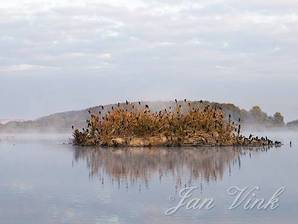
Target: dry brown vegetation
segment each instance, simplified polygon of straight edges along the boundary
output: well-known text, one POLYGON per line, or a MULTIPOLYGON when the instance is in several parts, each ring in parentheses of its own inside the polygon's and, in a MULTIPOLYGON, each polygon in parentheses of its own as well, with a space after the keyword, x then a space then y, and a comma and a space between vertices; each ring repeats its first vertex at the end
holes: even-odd
POLYGON ((123 105, 119 104, 114 107, 103 116, 99 110, 97 114, 90 112, 90 120, 86 120, 88 127, 80 132, 77 128, 74 132, 74 144, 79 145, 125 146, 149 146, 160 145, 171 146, 192 145, 196 146, 201 145, 220 145, 224 146, 231 145, 268 145, 274 143, 267 139, 247 139, 240 135, 241 124, 236 124, 229 119, 227 122, 224 117, 224 112, 220 107, 207 105, 202 108, 185 100, 181 103, 176 102, 175 108, 171 107, 158 112, 152 112, 148 105, 142 105, 140 102, 135 105, 127 102, 123 105))

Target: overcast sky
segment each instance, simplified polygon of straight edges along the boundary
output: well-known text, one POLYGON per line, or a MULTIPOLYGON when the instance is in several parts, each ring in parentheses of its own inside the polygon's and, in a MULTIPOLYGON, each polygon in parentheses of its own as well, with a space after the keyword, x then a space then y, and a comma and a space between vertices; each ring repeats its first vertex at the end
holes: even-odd
POLYGON ((55 112, 83 108, 95 105, 127 100, 167 100, 175 98, 199 100, 203 99, 222 102, 231 102, 247 110, 254 105, 260 105, 269 115, 279 110, 286 116, 286 120, 298 119, 298 0, 251 0, 247 1, 233 0, 180 1, 176 0, 96 0, 0 0, 0 118, 34 118, 55 112))

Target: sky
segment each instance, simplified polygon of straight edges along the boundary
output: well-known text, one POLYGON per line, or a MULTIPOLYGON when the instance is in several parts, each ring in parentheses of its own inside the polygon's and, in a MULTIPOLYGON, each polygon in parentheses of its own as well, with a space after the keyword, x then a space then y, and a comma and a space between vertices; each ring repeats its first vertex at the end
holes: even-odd
POLYGON ((175 99, 204 100, 233 103, 246 110, 257 104, 270 115, 277 111, 282 112, 287 121, 298 119, 298 0, 243 1, 235 0, 152 0, 47 0, 0 0, 0 119, 32 119, 56 112, 82 109, 92 106, 128 100, 171 100, 175 99))

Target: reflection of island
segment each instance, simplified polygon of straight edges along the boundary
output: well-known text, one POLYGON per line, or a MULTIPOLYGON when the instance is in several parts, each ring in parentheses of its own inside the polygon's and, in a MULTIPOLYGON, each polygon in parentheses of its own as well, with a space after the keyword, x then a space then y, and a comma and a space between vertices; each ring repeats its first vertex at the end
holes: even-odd
POLYGON ((159 175, 160 180, 165 176, 171 175, 177 180, 177 185, 190 184, 195 180, 204 181, 216 181, 222 179, 224 172, 228 167, 231 172, 231 167, 235 164, 240 167, 240 156, 251 152, 246 149, 242 151, 240 148, 235 149, 231 148, 202 148, 199 149, 191 148, 176 149, 172 148, 139 148, 117 149, 113 150, 104 148, 103 149, 95 148, 82 148, 80 147, 75 149, 74 156, 76 162, 82 160, 86 161, 91 176, 97 176, 101 178, 107 176, 116 181, 121 182, 123 181, 133 183, 140 181, 148 183, 153 175, 159 175))

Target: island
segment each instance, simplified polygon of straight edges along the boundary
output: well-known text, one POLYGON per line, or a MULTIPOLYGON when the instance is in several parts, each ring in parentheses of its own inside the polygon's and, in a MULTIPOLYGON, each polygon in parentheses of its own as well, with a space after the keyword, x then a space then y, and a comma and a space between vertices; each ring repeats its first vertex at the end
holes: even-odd
POLYGON ((89 110, 90 118, 86 120, 87 128, 80 129, 73 127, 73 144, 83 146, 104 146, 115 147, 119 146, 140 147, 163 146, 257 146, 255 147, 281 145, 280 141, 273 141, 265 137, 250 136, 246 137, 241 134, 241 120, 240 118, 235 122, 232 118, 231 114, 226 115, 221 107, 215 104, 211 105, 207 105, 202 102, 197 104, 186 100, 180 101, 175 100, 174 105, 162 110, 156 111, 147 104, 140 102, 131 103, 127 101, 124 103, 119 103, 111 107, 110 110, 103 114, 104 106, 101 106, 98 111, 94 111, 89 110))

